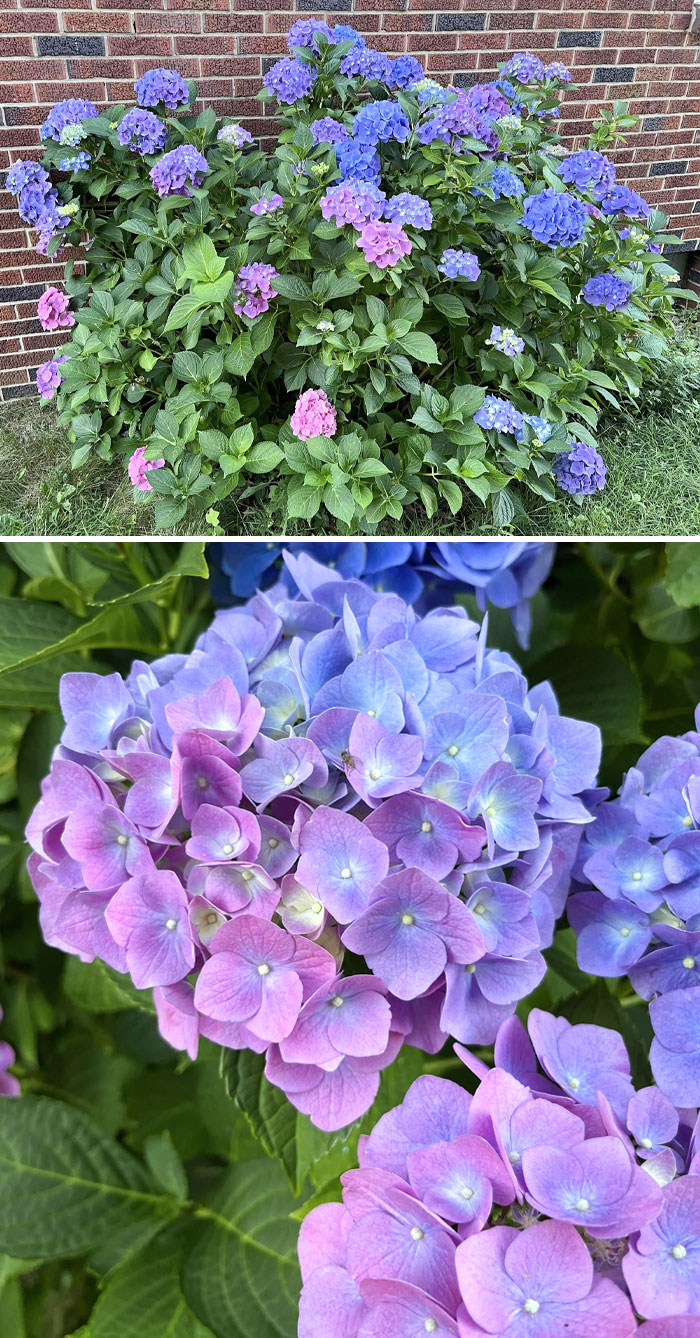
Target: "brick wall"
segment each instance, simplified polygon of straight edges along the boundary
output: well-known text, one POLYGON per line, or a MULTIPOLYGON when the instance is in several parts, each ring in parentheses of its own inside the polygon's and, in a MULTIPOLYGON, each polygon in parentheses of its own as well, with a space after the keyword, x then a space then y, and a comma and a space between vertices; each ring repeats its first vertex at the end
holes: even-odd
MULTIPOLYGON (((256 136, 267 128, 256 96, 264 69, 286 50, 285 33, 299 14, 353 23, 372 45, 392 55, 408 51, 422 58, 430 76, 464 86, 491 78, 505 53, 525 49, 567 60, 581 89, 565 98, 564 132, 579 144, 592 114, 614 99, 625 99, 642 118, 638 131, 614 154, 621 178, 669 213, 687 251, 700 248, 700 125, 700 39, 688 33, 692 0, 584 0, 512 0, 499 0, 491 7, 482 0, 331 0, 323 12, 310 0, 137 0, 132 9, 128 0, 53 0, 0 0, 0 169, 19 156, 40 156, 38 129, 52 103, 69 96, 83 96, 99 103, 131 100, 134 78, 155 65, 167 65, 198 81, 201 98, 221 114, 238 116, 256 136)), ((62 270, 35 254, 9 194, 0 194, 0 393, 6 400, 33 393, 32 371, 56 345, 55 336, 42 334, 35 318, 36 301, 47 281, 57 282, 62 270)))

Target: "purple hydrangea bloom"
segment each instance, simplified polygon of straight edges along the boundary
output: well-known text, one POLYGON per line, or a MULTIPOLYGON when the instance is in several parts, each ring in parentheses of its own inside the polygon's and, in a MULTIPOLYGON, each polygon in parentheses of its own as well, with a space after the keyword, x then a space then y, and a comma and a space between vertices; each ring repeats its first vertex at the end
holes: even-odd
POLYGON ((317 55, 321 51, 316 36, 320 34, 331 44, 336 40, 329 26, 325 22, 311 19, 299 19, 290 28, 287 37, 288 48, 291 53, 294 47, 300 47, 312 49, 317 55))
POLYGON ((97 117, 99 112, 93 103, 85 99, 69 99, 58 103, 54 106, 40 128, 40 136, 42 140, 51 139, 57 142, 61 142, 61 133, 66 127, 78 124, 84 120, 97 117))
POLYGON ((581 442, 573 442, 567 451, 559 452, 554 461, 553 470, 556 483, 562 490, 574 495, 589 495, 605 488, 607 479, 607 468, 600 454, 594 447, 581 442))
POLYGON ((370 181, 356 180, 351 178, 345 180, 339 185, 330 187, 320 201, 321 215, 326 220, 335 222, 337 226, 350 225, 359 230, 368 222, 381 218, 386 200, 386 194, 370 181))
POLYGON ((506 62, 501 71, 502 76, 507 79, 514 79, 523 84, 542 82, 545 77, 545 68, 540 58, 532 53, 516 53, 506 62))
POLYGON ((263 81, 268 93, 275 94, 279 101, 288 104, 293 104, 309 95, 318 76, 315 68, 295 58, 286 57, 276 62, 265 74, 263 81))
POLYGON ((45 183, 32 182, 26 185, 19 192, 17 203, 18 213, 23 220, 37 226, 40 218, 48 209, 57 205, 58 201, 58 195, 56 191, 48 188, 45 183))
POLYGON ((410 132, 410 124, 408 118, 399 103, 390 99, 363 103, 355 117, 352 131, 355 142, 365 147, 375 147, 378 142, 388 142, 392 140, 402 143, 407 139, 410 132))
POLYGON ((284 201, 282 196, 275 192, 271 197, 262 197, 253 203, 250 207, 250 212, 259 217, 276 212, 280 209, 284 207, 284 201))
POLYGON ((544 71, 546 79, 554 79, 563 82, 571 82, 572 78, 572 72, 562 61, 555 61, 547 64, 544 71))
POLYGON ((499 86, 495 82, 483 84, 476 84, 469 89, 466 94, 466 101, 469 106, 489 119, 494 120, 510 113, 510 105, 499 86))
POLYGON ((227 123, 220 128, 217 133, 217 141, 231 145, 234 149, 242 149, 245 145, 254 143, 251 133, 238 123, 227 123))
POLYGON ((651 208, 647 201, 637 193, 622 184, 617 184, 612 186, 608 193, 601 199, 600 206, 604 215, 622 215, 635 220, 644 221, 650 217, 651 208))
POLYGON ((381 169, 379 155, 374 147, 359 144, 352 140, 346 140, 336 144, 336 157, 339 177, 344 180, 349 179, 369 181, 378 185, 380 181, 381 169))
POLYGON ((632 292, 632 284, 621 279, 611 271, 606 273, 593 275, 583 286, 582 295, 585 301, 592 306, 603 306, 607 311, 612 312, 622 309, 627 305, 632 292))
POLYGON ((167 138, 167 128, 152 112, 139 108, 134 108, 123 117, 117 132, 117 136, 120 144, 141 155, 157 153, 164 148, 167 138))
POLYGON ((587 215, 583 203, 567 192, 559 192, 550 187, 537 194, 525 198, 522 225, 530 232, 534 238, 552 248, 574 246, 583 239, 587 215))
MULTIPOLYGON (((44 935, 56 947, 131 973, 139 988, 154 988, 161 1027, 173 1045, 195 1054, 200 1034, 220 1045, 265 1052, 267 1077, 323 1129, 335 1129, 362 1115, 376 1095, 381 1073, 405 1042, 435 1052, 450 1031, 465 1041, 486 1044, 540 977, 588 811, 582 797, 594 784, 600 744, 596 729, 559 716, 550 688, 530 689, 511 658, 486 649, 481 631, 461 607, 433 608, 421 616, 410 602, 359 579, 365 564, 379 576, 399 559, 391 546, 330 547, 339 565, 323 566, 301 546, 283 556, 289 580, 219 613, 191 652, 135 665, 129 675, 67 674, 60 691, 65 730, 27 831, 44 935)), ((486 1154, 468 1163, 481 1178, 472 1223, 497 1189, 486 1154)), ((598 1067, 606 1095, 614 1086, 614 1058, 598 1067)), ((403 1199, 380 1210, 404 1224, 408 1207, 403 1199)), ((435 1300, 457 1300, 455 1278, 435 1300)), ((425 1273, 400 1279, 423 1287, 425 1273)))
POLYGON ((60 386, 64 378, 59 369, 61 365, 68 360, 67 356, 61 356, 48 360, 37 369, 36 380, 38 390, 41 397, 48 400, 52 398, 54 390, 60 386))
POLYGON ((310 128, 314 145, 325 144, 337 145, 350 138, 350 131, 346 126, 329 115, 311 122, 310 128))
POLYGON ((5 187, 11 194, 18 195, 29 185, 36 185, 49 187, 49 177, 47 172, 39 163, 29 160, 18 160, 8 169, 5 179, 5 187))
POLYGON ((458 151, 463 138, 475 138, 482 141, 490 151, 495 151, 498 147, 498 134, 493 130, 491 119, 470 103, 468 94, 464 91, 460 91, 455 98, 432 110, 430 116, 425 119, 419 128, 419 138, 422 143, 429 144, 438 139, 452 146, 458 151))
POLYGON ((154 188, 159 196, 163 197, 175 194, 191 195, 191 188, 198 188, 209 170, 208 161, 193 145, 183 144, 165 154, 151 169, 149 175, 154 188))
POLYGON ((599 199, 608 194, 615 183, 616 172, 614 164, 604 155, 593 150, 586 149, 569 154, 558 167, 559 174, 566 183, 575 185, 580 191, 588 191, 599 199))
POLYGON ((453 248, 448 248, 443 251, 437 269, 448 278, 464 278, 474 283, 481 273, 478 259, 473 253, 453 248))
POLYGON ((421 230, 431 230, 433 221, 432 211, 428 202, 420 196, 405 191, 389 198, 384 208, 384 217, 389 220, 397 222, 404 226, 411 226, 421 230))
POLYGON ((388 84, 390 80, 391 68, 391 61, 384 54, 357 42, 342 60, 340 68, 343 75, 352 78, 359 77, 369 81, 380 81, 388 84))
POLYGON ((357 46, 365 47, 366 43, 365 39, 355 28, 350 25, 344 24, 335 24, 333 27, 333 36, 335 43, 339 43, 347 41, 351 41, 357 46))
POLYGON ((236 277, 234 289, 234 311, 239 315, 244 315, 253 319, 269 310, 270 299, 278 295, 273 285, 278 273, 274 266, 258 262, 241 267, 236 277))
POLYGON ((622 1261, 622 1269, 636 1309, 646 1318, 655 1319, 671 1315, 700 1314, 700 1179, 695 1175, 675 1180, 663 1188, 663 1205, 657 1217, 642 1227, 622 1261))
POLYGON ((134 86, 138 105, 143 108, 154 107, 163 104, 171 113, 189 105, 189 91, 183 78, 175 71, 162 68, 157 68, 147 72, 137 80, 134 86))
POLYGON ((69 158, 62 159, 59 164, 59 170, 73 173, 87 170, 92 160, 92 155, 85 151, 81 151, 69 158))

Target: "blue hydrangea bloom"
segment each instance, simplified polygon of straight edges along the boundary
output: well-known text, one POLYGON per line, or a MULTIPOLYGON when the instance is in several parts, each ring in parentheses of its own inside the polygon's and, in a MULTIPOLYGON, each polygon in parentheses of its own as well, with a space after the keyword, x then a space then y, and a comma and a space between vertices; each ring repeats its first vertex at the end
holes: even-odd
POLYGON ((494 430, 504 433, 515 434, 523 428, 523 416, 508 400, 492 395, 487 395, 482 405, 473 416, 476 423, 486 430, 494 430))
POLYGON ((545 68, 541 58, 531 53, 515 53, 502 68, 502 75, 506 78, 513 78, 524 85, 534 82, 541 82, 545 77, 545 68))
POLYGON ((477 257, 472 253, 454 248, 448 248, 443 251, 437 267, 439 271, 449 278, 462 278, 472 281, 476 281, 480 273, 480 267, 477 257))
POLYGON ((598 198, 607 195, 615 183, 616 170, 614 165, 604 154, 591 150, 582 150, 571 154, 559 164, 558 171, 563 180, 583 191, 589 191, 598 198))
POLYGON ((562 82, 571 82, 572 78, 571 70, 563 62, 555 61, 545 65, 544 74, 547 79, 556 79, 562 82))
POLYGON ((199 187, 208 170, 208 161, 192 144, 183 144, 167 153, 152 167, 149 175, 155 190, 162 197, 177 194, 191 195, 190 187, 199 187))
POLYGON ((87 170, 92 160, 92 155, 85 151, 82 151, 69 158, 62 159, 59 164, 59 169, 64 172, 69 172, 74 173, 78 171, 82 171, 87 170))
POLYGON ((365 38, 356 30, 351 25, 341 24, 335 24, 333 28, 333 37, 335 42, 339 43, 351 40, 358 46, 365 47, 366 43, 365 38))
POLYGON ((559 192, 551 188, 547 188, 537 195, 528 196, 525 201, 522 224, 532 235, 535 239, 551 247, 567 247, 575 245, 583 239, 587 214, 583 203, 566 192, 559 192))
POLYGON ((319 54, 320 50, 317 39, 317 34, 322 34, 330 44, 335 41, 333 33, 326 22, 310 19, 298 19, 288 31, 287 41, 290 52, 296 47, 308 48, 319 54))
POLYGON ((183 78, 175 71, 162 68, 157 68, 146 72, 134 85, 138 104, 142 107, 153 107, 162 103, 170 112, 189 105, 189 91, 183 78))
POLYGON ((7 172, 5 180, 5 188, 14 195, 18 195, 29 184, 47 184, 49 179, 47 171, 38 163, 30 160, 20 160, 12 164, 7 172))
POLYGON ((355 117, 352 131, 355 142, 363 146, 374 146, 379 142, 388 142, 392 140, 402 143, 407 139, 410 133, 410 123, 399 103, 391 100, 380 100, 364 104, 355 117))
POLYGON ((554 462, 553 470, 556 482, 561 489, 573 495, 588 495, 604 489, 607 479, 607 468, 599 452, 593 447, 581 442, 573 442, 568 450, 560 452, 554 462))
POLYGON ((415 57, 408 55, 403 55, 391 61, 389 75, 389 87, 407 89, 422 78, 424 73, 422 65, 415 57))
POLYGON ((117 135, 120 144, 141 155, 152 154, 162 150, 167 140, 167 130, 161 120, 150 111, 136 107, 126 113, 119 125, 117 135))
POLYGON ((617 215, 622 214, 628 218, 645 221, 651 213, 651 207, 644 198, 624 185, 616 183, 601 201, 601 209, 605 215, 617 215))
POLYGON ((263 81, 268 92, 275 94, 280 102, 292 104, 309 94, 317 78, 317 72, 313 67, 293 58, 285 57, 274 64, 265 74, 263 81))
POLYGON ((83 120, 97 117, 98 113, 97 109, 93 103, 84 99, 68 99, 55 105, 40 128, 40 136, 42 140, 51 139, 60 142, 61 133, 66 127, 79 123, 83 120))
POLYGON ((611 313, 626 306, 632 293, 632 284, 621 279, 612 272, 593 275, 582 288, 582 295, 585 301, 593 306, 602 306, 611 313))
POLYGON ((384 215, 385 219, 426 231, 431 229, 433 220, 432 211, 428 202, 419 196, 406 191, 389 198, 384 208, 384 215))
POLYGON ((345 125, 330 116, 326 116, 313 121, 310 126, 314 146, 324 143, 336 145, 350 138, 350 131, 345 125))
MULTIPOLYGON (((551 437, 553 430, 552 424, 540 416, 536 415, 525 414, 523 417, 523 422, 529 425, 535 437, 540 444, 544 444, 551 437)), ((523 441, 525 434, 522 428, 515 432, 516 441, 523 441)))
POLYGON ((38 218, 51 203, 56 203, 58 199, 57 192, 47 188, 46 183, 30 182, 20 191, 17 202, 19 215, 26 222, 36 225, 38 218))
POLYGON ((489 149, 494 151, 498 148, 499 140, 490 120, 469 102, 467 93, 461 91, 456 97, 440 106, 424 121, 419 130, 419 139, 424 144, 429 144, 438 139, 457 148, 462 138, 473 137, 481 140, 489 149))
POLYGON ((336 145, 336 159, 341 179, 352 178, 369 181, 378 184, 380 180, 381 166, 378 154, 373 147, 359 144, 352 140, 348 140, 336 145))
MULTIPOLYGON (((496 200, 503 198, 520 198, 525 192, 525 185, 517 175, 505 166, 499 165, 494 168, 492 177, 488 184, 493 191, 496 200)), ((474 187, 474 195, 483 195, 483 191, 478 187, 474 187)))
POLYGON ((367 80, 376 80, 388 83, 390 72, 391 63, 385 55, 373 49, 356 44, 343 59, 340 67, 341 73, 349 77, 361 77, 367 80))

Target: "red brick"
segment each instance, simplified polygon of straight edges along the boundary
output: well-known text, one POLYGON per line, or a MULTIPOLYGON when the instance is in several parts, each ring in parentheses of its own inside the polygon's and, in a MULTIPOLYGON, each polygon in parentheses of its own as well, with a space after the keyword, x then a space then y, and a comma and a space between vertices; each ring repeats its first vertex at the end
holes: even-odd
POLYGON ((104 35, 111 32, 133 32, 133 15, 126 12, 116 12, 110 13, 80 12, 68 13, 63 18, 63 30, 67 33, 94 33, 100 35, 104 35))

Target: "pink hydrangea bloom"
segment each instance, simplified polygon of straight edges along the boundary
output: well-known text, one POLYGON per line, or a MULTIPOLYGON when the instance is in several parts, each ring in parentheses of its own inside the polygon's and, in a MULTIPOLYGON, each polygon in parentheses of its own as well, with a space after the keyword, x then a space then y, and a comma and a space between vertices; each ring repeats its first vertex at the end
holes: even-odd
POLYGON ((154 491, 147 478, 147 472, 165 466, 165 459, 149 460, 144 459, 146 447, 137 447, 130 459, 128 465, 128 475, 131 482, 140 491, 154 491))
POLYGON ((378 222, 374 221, 362 228, 356 244, 364 250, 367 261, 375 263, 381 269, 397 264, 402 257, 411 253, 412 243, 400 225, 392 222, 378 222))
POLYGON ((318 436, 333 437, 337 429, 336 411, 323 390, 309 389, 301 394, 297 401, 290 425, 295 436, 302 441, 318 436))
POLYGON ((37 310, 37 314, 42 327, 46 331, 52 331, 61 328, 69 328, 75 325, 75 318, 69 308, 69 297, 54 287, 49 287, 39 300, 37 310))
POLYGON ((48 400, 52 398, 54 390, 59 387, 64 378, 59 369, 60 365, 69 360, 67 356, 60 356, 49 360, 37 369, 36 378, 37 387, 41 397, 48 400))

